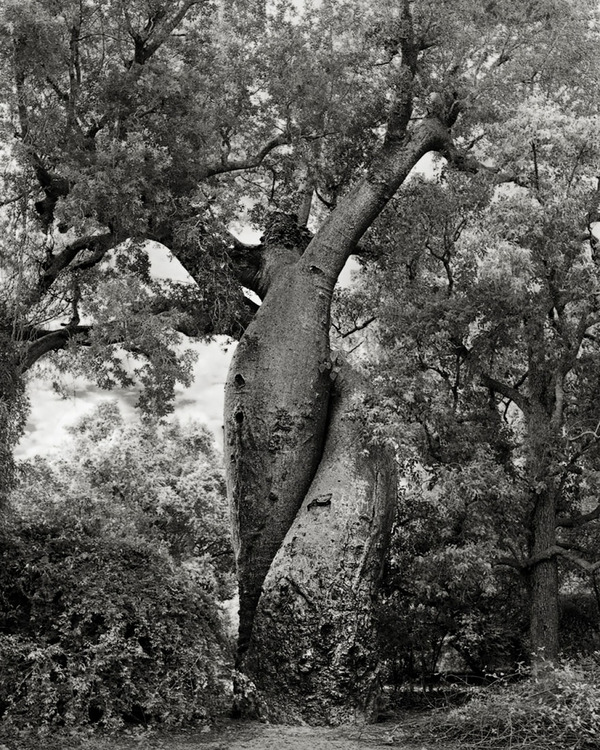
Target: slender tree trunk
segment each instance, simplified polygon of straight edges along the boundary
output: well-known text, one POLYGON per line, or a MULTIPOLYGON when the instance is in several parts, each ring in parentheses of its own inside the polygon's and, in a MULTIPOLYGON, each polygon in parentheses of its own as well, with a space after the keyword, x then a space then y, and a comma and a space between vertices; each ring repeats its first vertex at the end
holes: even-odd
POLYGON ((530 647, 534 669, 542 669, 545 664, 555 662, 559 649, 558 563, 555 555, 549 552, 556 547, 556 487, 552 474, 553 426, 544 409, 538 404, 533 407, 528 423, 529 461, 529 472, 534 481, 530 552, 534 561, 530 574, 530 647))
MULTIPOLYGON (((559 652, 559 635, 558 568, 556 556, 552 556, 534 563, 530 576, 531 607, 530 618, 530 643, 534 667, 539 666, 546 662, 555 662, 559 652)), ((556 509, 552 491, 538 494, 535 499, 535 507, 533 517, 533 542, 532 549, 533 557, 543 556, 544 552, 556 545, 556 509)))
POLYGON ((26 400, 24 394, 24 383, 19 355, 16 348, 9 335, 0 330, 0 509, 5 501, 14 481, 14 461, 13 454, 15 446, 22 434, 24 429, 26 416, 26 400))

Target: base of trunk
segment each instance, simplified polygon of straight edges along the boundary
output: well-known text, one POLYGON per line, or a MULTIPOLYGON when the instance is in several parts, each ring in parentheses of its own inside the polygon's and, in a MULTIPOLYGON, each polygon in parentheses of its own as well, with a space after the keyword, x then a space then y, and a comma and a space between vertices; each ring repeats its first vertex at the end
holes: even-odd
POLYGON ((341 607, 329 612, 312 611, 284 583, 277 597, 273 594, 268 618, 262 611, 258 631, 253 635, 251 655, 244 660, 244 671, 254 676, 239 675, 234 684, 236 707, 239 715, 284 724, 338 725, 352 723, 370 723, 376 721, 379 711, 379 700, 382 686, 379 677, 379 656, 373 629, 363 630, 352 622, 358 613, 341 607))

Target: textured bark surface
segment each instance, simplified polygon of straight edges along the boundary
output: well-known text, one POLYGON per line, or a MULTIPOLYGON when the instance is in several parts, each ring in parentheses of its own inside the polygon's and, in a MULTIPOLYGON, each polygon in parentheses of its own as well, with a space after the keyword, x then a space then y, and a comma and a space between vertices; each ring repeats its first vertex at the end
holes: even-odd
POLYGON ((264 584, 249 648, 243 662, 244 672, 252 677, 257 692, 252 696, 255 711, 263 718, 274 721, 337 724, 350 721, 376 720, 379 692, 379 656, 372 614, 373 602, 381 572, 381 562, 389 537, 396 494, 395 464, 392 456, 382 446, 368 446, 358 408, 363 396, 364 384, 346 367, 336 382, 326 445, 320 465, 300 510, 272 564, 264 584))
POLYGON ((544 667, 545 662, 553 662, 558 658, 559 644, 558 562, 555 555, 549 555, 548 551, 556 548, 557 503, 556 472, 552 471, 552 446, 557 443, 552 417, 552 405, 541 404, 539 394, 529 414, 528 423, 529 462, 531 475, 536 481, 532 519, 531 555, 534 562, 530 575, 530 645, 534 667, 544 667))
POLYGON ((254 613, 267 571, 301 504, 319 463, 327 421, 328 404, 331 385, 328 334, 332 284, 324 283, 322 275, 299 260, 281 268, 272 283, 260 309, 238 346, 230 368, 225 395, 225 456, 233 520, 234 540, 240 585, 240 628, 239 653, 244 651, 251 631, 254 613))

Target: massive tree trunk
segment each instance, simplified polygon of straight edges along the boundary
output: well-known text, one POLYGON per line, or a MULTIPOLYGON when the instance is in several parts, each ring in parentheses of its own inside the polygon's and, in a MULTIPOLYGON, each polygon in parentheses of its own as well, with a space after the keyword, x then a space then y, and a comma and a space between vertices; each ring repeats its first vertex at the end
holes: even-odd
POLYGON ((373 719, 378 689, 377 657, 371 607, 385 551, 395 493, 393 461, 382 448, 376 448, 362 432, 357 410, 361 389, 349 373, 338 380, 329 345, 330 307, 334 286, 345 263, 363 235, 421 157, 427 152, 448 147, 449 127, 437 117, 423 119, 410 135, 397 121, 364 176, 341 201, 309 243, 301 231, 277 214, 260 248, 251 248, 240 260, 240 281, 260 295, 263 303, 238 345, 227 379, 225 405, 225 459, 240 591, 238 710, 278 719, 331 723, 354 717, 373 719))
POLYGON ((328 336, 330 303, 333 287, 314 267, 306 264, 297 254, 282 248, 279 237, 265 247, 265 255, 276 258, 276 263, 267 263, 271 282, 263 303, 239 344, 232 360, 225 392, 225 457, 240 589, 239 654, 243 654, 249 639, 262 585, 271 563, 298 511, 319 464, 326 429, 331 382, 328 336))
POLYGON ((369 444, 359 410, 366 387, 347 365, 343 367, 335 382, 326 442, 321 462, 300 509, 270 567, 257 610, 256 621, 242 666, 255 679, 257 712, 272 720, 329 723, 376 719, 379 693, 379 656, 372 612, 382 565, 382 554, 387 547, 396 497, 395 461, 386 448, 369 444))
POLYGON ((282 271, 234 356, 226 390, 226 449, 240 590, 240 628, 238 668, 252 680, 253 686, 239 684, 238 707, 241 712, 275 720, 335 723, 353 718, 375 719, 379 689, 378 655, 371 609, 388 540, 396 493, 394 461, 385 448, 370 444, 359 413, 365 387, 347 365, 329 359, 328 336, 330 286, 314 268, 296 260, 282 271), (292 339, 284 330, 290 324, 297 333, 292 339))

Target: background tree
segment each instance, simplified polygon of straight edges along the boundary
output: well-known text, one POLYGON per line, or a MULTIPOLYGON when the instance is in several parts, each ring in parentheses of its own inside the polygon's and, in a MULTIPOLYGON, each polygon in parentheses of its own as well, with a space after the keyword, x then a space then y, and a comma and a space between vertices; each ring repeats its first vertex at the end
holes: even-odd
POLYGON ((390 301, 383 305, 382 329, 394 391, 410 421, 419 425, 422 458, 450 493, 459 481, 462 494, 476 504, 493 501, 507 507, 494 511, 496 545, 522 574, 530 591, 530 648, 536 657, 555 661, 559 646, 559 558, 593 572, 595 564, 578 556, 563 531, 596 522, 598 511, 592 484, 597 462, 596 413, 598 294, 597 241, 592 231, 597 193, 595 174, 598 158, 596 114, 586 116, 577 108, 568 115, 564 99, 560 108, 550 95, 537 95, 515 110, 514 119, 504 124, 500 152, 529 150, 530 165, 524 159, 518 188, 473 191, 473 181, 465 191, 465 180, 444 174, 437 182, 415 183, 398 201, 397 212, 390 211, 385 233, 392 252, 374 274, 377 293, 390 301), (404 253, 397 253, 394 232, 403 239, 404 253), (397 305, 398 287, 403 290, 403 306, 397 305))
POLYGON ((509 516, 509 509, 497 508, 502 503, 512 503, 513 497, 501 497, 490 473, 475 475, 482 462, 473 460, 461 477, 457 469, 429 464, 425 470, 421 456, 415 459, 419 462, 411 471, 404 465, 406 487, 401 491, 378 613, 382 634, 382 652, 385 656, 387 681, 404 696, 407 686, 420 685, 428 692, 445 679, 461 681, 487 681, 493 676, 512 674, 528 661, 526 592, 510 567, 498 565, 499 515, 509 516))

